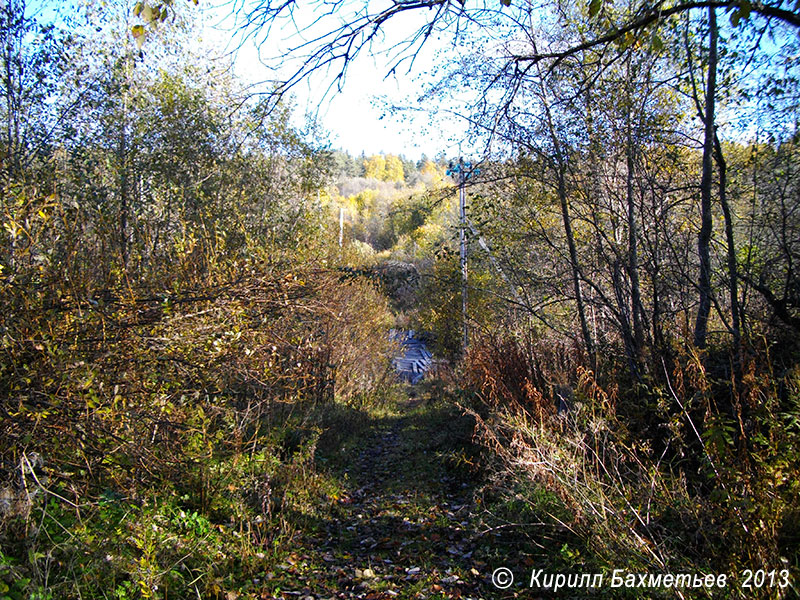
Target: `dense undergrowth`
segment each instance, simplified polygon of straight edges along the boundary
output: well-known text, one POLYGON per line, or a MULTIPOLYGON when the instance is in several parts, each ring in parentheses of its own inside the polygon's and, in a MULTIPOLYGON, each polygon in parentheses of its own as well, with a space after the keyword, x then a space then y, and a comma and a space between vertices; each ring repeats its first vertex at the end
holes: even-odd
POLYGON ((371 403, 386 379, 389 315, 385 301, 369 283, 342 279, 339 273, 295 265, 270 268, 254 264, 235 273, 231 282, 170 292, 146 298, 125 297, 125 290, 93 302, 71 298, 39 313, 37 320, 6 331, 2 362, 3 416, 0 435, 3 464, 0 585, 4 598, 89 597, 131 598, 214 597, 224 593, 228 583, 246 578, 266 556, 284 549, 280 541, 291 535, 292 521, 287 515, 312 511, 325 495, 336 496, 313 468, 314 449, 320 435, 320 414, 336 403, 371 403))
POLYGON ((779 360, 771 362, 765 353, 745 359, 740 380, 732 373, 719 378, 708 372, 708 353, 677 352, 673 362, 661 364, 662 373, 634 386, 613 369, 597 378, 576 353, 549 340, 523 336, 482 337, 471 349, 466 362, 467 386, 477 394, 479 409, 467 409, 478 418, 478 436, 497 458, 492 476, 501 512, 544 572, 605 573, 605 594, 635 597, 790 597, 797 593, 800 565, 798 519, 800 374, 796 366, 777 372, 779 360), (614 569, 636 574, 727 574, 727 586, 693 589, 664 587, 607 589, 614 569), (755 585, 746 570, 767 572, 766 583, 755 585))
MULTIPOLYGON (((385 332, 393 323, 387 300, 373 283, 348 271, 266 261, 228 269, 225 276, 137 298, 123 288, 89 300, 67 297, 6 325, 3 368, 2 473, 2 591, 9 598, 95 598, 282 597, 280 585, 331 585, 325 561, 306 547, 321 523, 340 523, 348 498, 380 473, 352 471, 366 434, 398 419, 396 406, 377 418, 398 392, 387 369, 390 347, 385 332), (317 569, 279 571, 299 553, 317 569), (264 573, 282 572, 265 588, 264 573)), ((728 574, 730 583, 724 590, 654 588, 649 597, 785 597, 795 593, 798 570, 798 371, 764 355, 747 357, 738 380, 734 371, 709 374, 709 356, 678 350, 660 375, 634 386, 611 362, 600 362, 597 378, 578 353, 552 338, 520 336, 475 337, 461 369, 451 373, 447 385, 428 387, 416 417, 419 431, 402 444, 409 457, 390 467, 395 492, 408 493, 412 482, 430 482, 429 495, 465 465, 471 476, 472 511, 469 559, 458 573, 491 597, 511 597, 534 569, 563 573, 651 573, 728 574), (442 402, 460 406, 475 419, 477 438, 488 452, 478 458, 461 433, 448 440, 452 411, 435 412, 442 402), (790 587, 742 588, 744 569, 786 571, 790 587), (522 578, 515 589, 500 593, 485 578, 496 565, 511 565, 522 578), (432 469, 426 448, 445 459, 441 466, 422 475, 414 469, 432 469)), ((391 583, 405 597, 427 597, 453 574, 391 583)), ((422 539, 413 556, 438 574, 437 546, 422 539)), ((342 565, 367 559, 339 546, 325 551, 342 565)), ((641 597, 641 590, 606 587, 591 592, 602 597, 641 597)), ((19 311, 21 297, 7 294, 7 309, 19 311)))

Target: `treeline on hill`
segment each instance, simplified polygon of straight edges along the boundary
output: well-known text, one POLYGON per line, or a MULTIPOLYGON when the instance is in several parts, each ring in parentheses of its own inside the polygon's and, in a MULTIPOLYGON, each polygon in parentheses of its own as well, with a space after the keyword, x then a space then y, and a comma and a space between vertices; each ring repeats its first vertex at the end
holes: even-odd
POLYGON ((382 154, 355 158, 342 151, 334 151, 329 154, 334 182, 326 188, 324 197, 336 214, 341 208, 343 224, 343 239, 366 260, 372 261, 390 258, 397 260, 424 261, 431 253, 427 243, 420 247, 420 236, 424 236, 420 228, 426 221, 440 233, 444 211, 440 208, 435 219, 427 218, 436 201, 432 193, 451 184, 445 175, 447 162, 441 156, 434 160, 424 157, 414 162, 399 156, 382 154))
POLYGON ((360 263, 337 245, 336 215, 320 201, 336 164, 314 130, 293 129, 289 104, 268 108, 212 63, 188 53, 191 25, 175 26, 141 52, 127 35, 128 6, 89 4, 89 25, 76 20, 61 29, 36 22, 24 0, 13 0, 0 7, 2 82, 0 259, 0 598, 83 598, 218 597, 264 569, 264 557, 280 550, 294 523, 334 494, 312 468, 320 412, 334 413, 333 401, 356 406, 375 402, 387 376, 391 317, 386 301, 369 281, 344 277, 337 265, 360 263))

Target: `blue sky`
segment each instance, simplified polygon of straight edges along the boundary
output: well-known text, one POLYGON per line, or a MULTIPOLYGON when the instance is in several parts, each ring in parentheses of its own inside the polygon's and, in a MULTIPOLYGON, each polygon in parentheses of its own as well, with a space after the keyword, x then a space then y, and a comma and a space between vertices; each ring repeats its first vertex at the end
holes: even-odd
MULTIPOLYGON (((441 153, 452 157, 459 153, 458 139, 462 138, 464 126, 445 116, 434 118, 415 101, 429 72, 441 53, 447 50, 446 43, 433 40, 428 43, 416 61, 412 72, 399 71, 397 76, 386 77, 390 67, 378 44, 374 55, 364 55, 352 64, 342 91, 325 95, 332 78, 329 74, 321 73, 297 85, 292 92, 296 102, 295 125, 303 126, 308 112, 316 115, 324 130, 328 132, 332 147, 346 150, 353 155, 382 153, 403 155, 411 160, 423 156, 434 157, 441 153), (387 111, 386 104, 411 105, 415 110, 387 111)), ((274 29, 266 43, 244 42, 234 54, 234 70, 238 78, 244 82, 258 85, 276 76, 258 57, 271 64, 286 63, 282 74, 289 74, 292 64, 290 60, 280 60, 286 47, 297 46, 299 38, 291 26, 274 29)), ((197 7, 183 0, 176 0, 181 11, 198 18, 201 33, 198 42, 208 56, 222 55, 239 45, 239 32, 233 19, 231 0, 200 0, 197 7)), ((58 0, 28 0, 28 12, 43 21, 58 21, 79 11, 71 3, 58 0)), ((403 22, 402 17, 393 22, 400 34, 415 23, 403 22)), ((128 4, 131 11, 136 0, 108 0, 123 5, 128 4)), ((308 14, 298 13, 298 19, 311 18, 308 14)), ((392 44, 387 40, 382 49, 392 44)))
MULTIPOLYGON (((324 129, 329 132, 333 147, 344 149, 354 155, 384 153, 401 154, 414 160, 424 154, 431 157, 443 152, 449 157, 459 153, 457 140, 465 126, 445 116, 432 117, 430 111, 422 109, 415 100, 433 64, 447 48, 444 42, 433 40, 421 53, 411 74, 401 70, 397 76, 386 77, 390 66, 378 45, 374 54, 362 56, 352 64, 342 90, 325 95, 332 78, 331 74, 321 73, 297 85, 293 90, 298 108, 296 116, 300 125, 306 113, 316 114, 324 129), (387 103, 412 106, 412 110, 386 111, 387 103)), ((275 76, 259 60, 259 56, 277 65, 286 48, 298 45, 299 38, 290 25, 274 31, 266 43, 244 42, 236 53, 235 68, 240 78, 253 83, 261 82, 275 76)), ((230 15, 230 5, 215 7, 208 3, 204 9, 205 36, 220 48, 229 44, 235 47, 239 44, 230 15)), ((292 67, 292 60, 286 60, 283 73, 288 74, 292 67)), ((391 45, 388 39, 382 47, 391 45)))

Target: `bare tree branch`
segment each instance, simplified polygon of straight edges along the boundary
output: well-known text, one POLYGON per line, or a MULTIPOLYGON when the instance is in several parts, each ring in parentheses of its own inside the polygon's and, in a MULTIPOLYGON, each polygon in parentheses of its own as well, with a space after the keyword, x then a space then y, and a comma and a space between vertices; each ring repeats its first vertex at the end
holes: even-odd
MULTIPOLYGON (((702 8, 732 8, 740 6, 740 2, 733 0, 698 0, 690 2, 684 2, 669 8, 661 8, 660 3, 636 19, 619 28, 613 29, 606 34, 597 38, 591 39, 561 51, 548 53, 538 53, 514 56, 514 60, 521 62, 538 62, 549 59, 555 59, 557 63, 580 52, 612 43, 622 38, 627 34, 640 31, 661 20, 693 9, 702 8)), ((795 13, 781 8, 760 3, 753 3, 752 11, 765 17, 777 19, 800 29, 800 14, 795 13)))

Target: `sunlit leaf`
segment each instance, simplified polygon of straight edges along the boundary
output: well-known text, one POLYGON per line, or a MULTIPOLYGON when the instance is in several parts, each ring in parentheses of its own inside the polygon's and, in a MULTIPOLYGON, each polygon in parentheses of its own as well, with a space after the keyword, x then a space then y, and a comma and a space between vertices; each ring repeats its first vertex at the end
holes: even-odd
POLYGON ((138 50, 142 48, 145 40, 145 31, 144 26, 140 25, 136 25, 132 27, 131 32, 136 42, 138 50))
POLYGON ((624 37, 623 42, 623 48, 627 48, 632 46, 635 42, 636 41, 636 37, 633 33, 629 32, 627 32, 624 37))

